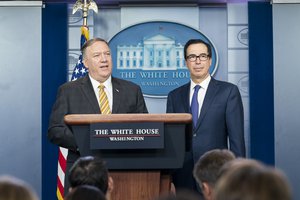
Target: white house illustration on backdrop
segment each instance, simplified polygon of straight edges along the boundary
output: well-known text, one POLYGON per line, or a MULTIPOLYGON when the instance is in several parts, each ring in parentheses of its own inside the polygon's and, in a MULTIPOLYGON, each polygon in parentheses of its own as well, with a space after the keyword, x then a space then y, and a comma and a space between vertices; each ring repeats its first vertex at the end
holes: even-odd
POLYGON ((158 70, 168 70, 185 69, 184 53, 183 50, 184 46, 179 43, 176 44, 174 38, 168 37, 161 34, 159 34, 149 37, 145 37, 142 42, 135 45, 117 45, 117 69, 129 69, 158 70))

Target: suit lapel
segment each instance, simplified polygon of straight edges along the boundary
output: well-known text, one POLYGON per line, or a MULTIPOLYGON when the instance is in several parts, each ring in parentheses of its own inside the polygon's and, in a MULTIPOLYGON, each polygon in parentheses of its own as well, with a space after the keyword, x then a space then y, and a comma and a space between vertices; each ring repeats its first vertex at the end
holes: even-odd
POLYGON ((190 94, 189 96, 190 88, 190 83, 189 83, 185 85, 181 94, 182 94, 181 97, 182 101, 184 106, 183 105, 185 113, 191 113, 190 103, 189 102, 189 98, 190 94))
POLYGON ((198 120, 196 128, 198 128, 201 123, 201 122, 208 111, 218 90, 218 85, 216 80, 212 78, 211 79, 211 80, 208 87, 204 100, 201 110, 199 119, 198 120))
POLYGON ((92 86, 91 82, 87 74, 82 80, 81 85, 83 93, 86 97, 87 98, 87 102, 90 104, 95 113, 100 113, 100 108, 96 98, 95 93, 92 86))
POLYGON ((121 101, 121 93, 119 92, 123 92, 121 90, 121 86, 119 82, 117 81, 118 80, 112 77, 112 82, 113 98, 113 104, 112 113, 118 113, 118 109, 120 105, 121 101))

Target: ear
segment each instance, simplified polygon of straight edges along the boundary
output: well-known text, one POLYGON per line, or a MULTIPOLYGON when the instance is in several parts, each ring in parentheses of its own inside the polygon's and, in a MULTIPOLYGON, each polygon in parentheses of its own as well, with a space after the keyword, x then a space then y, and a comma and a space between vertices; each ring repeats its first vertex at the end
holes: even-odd
POLYGON ((186 66, 188 66, 188 60, 186 58, 185 61, 186 66))
POLYGON ((202 185, 202 191, 204 196, 206 200, 211 200, 213 196, 213 191, 211 187, 207 182, 203 182, 202 185))
POLYGON ((105 195, 107 200, 112 200, 112 196, 111 198, 112 195, 112 192, 114 188, 114 185, 113 180, 111 176, 109 176, 108 181, 108 188, 106 194, 107 195, 105 195))
POLYGON ((171 182, 170 187, 170 193, 175 195, 176 194, 176 190, 175 186, 173 182, 171 182))
POLYGON ((112 193, 110 192, 112 192, 114 188, 114 184, 113 180, 111 176, 109 176, 108 183, 108 192, 112 193))
POLYGON ((82 62, 87 69, 88 67, 86 64, 86 58, 82 58, 82 62))

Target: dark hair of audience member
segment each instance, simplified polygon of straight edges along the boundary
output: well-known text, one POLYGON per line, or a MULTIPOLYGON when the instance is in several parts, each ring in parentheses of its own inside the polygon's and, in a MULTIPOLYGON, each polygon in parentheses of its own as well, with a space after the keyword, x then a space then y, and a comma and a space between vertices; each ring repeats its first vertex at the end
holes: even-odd
POLYGON ((234 170, 244 166, 252 168, 257 168, 264 169, 266 166, 262 163, 259 161, 253 159, 241 158, 237 158, 224 164, 219 171, 217 178, 218 181, 224 174, 225 174, 230 171, 234 171, 234 170))
POLYGON ((239 161, 240 163, 232 168, 228 170, 221 176, 216 185, 215 190, 215 200, 291 200, 292 198, 290 187, 286 178, 282 172, 277 169, 263 166, 258 163, 253 162, 243 163, 239 161))
POLYGON ((77 160, 74 164, 70 170, 69 177, 70 187, 74 188, 81 185, 90 185, 95 186, 101 190, 104 194, 106 194, 108 189, 108 170, 104 161, 96 157, 88 156, 86 157, 82 157, 77 160))
POLYGON ((209 183, 210 187, 214 187, 218 177, 220 169, 221 169, 224 164, 229 162, 230 161, 235 159, 235 155, 230 151, 225 149, 221 150, 219 149, 216 149, 209 151, 202 155, 195 165, 193 172, 193 174, 195 178, 200 186, 204 182, 209 183))
POLYGON ((12 176, 1 176, 0 179, 0 200, 38 200, 38 198, 36 194, 29 184, 28 184, 24 181, 12 176))
POLYGON ((94 186, 88 185, 80 185, 82 186, 77 186, 77 187, 71 190, 65 198, 65 200, 106 200, 105 194, 98 188, 94 186))
POLYGON ((157 198, 156 200, 199 200, 199 199, 201 200, 201 196, 197 193, 194 191, 186 189, 181 189, 177 191, 176 190, 176 194, 172 193, 163 195, 157 198))

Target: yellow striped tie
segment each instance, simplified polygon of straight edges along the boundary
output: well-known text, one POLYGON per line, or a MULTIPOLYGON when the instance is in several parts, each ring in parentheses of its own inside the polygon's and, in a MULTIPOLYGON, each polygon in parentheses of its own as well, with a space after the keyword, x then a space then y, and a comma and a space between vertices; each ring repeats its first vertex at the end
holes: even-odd
POLYGON ((111 111, 110 110, 108 98, 104 90, 105 86, 102 84, 101 84, 97 87, 99 88, 99 92, 100 98, 99 97, 100 105, 100 109, 102 114, 111 114, 111 111))

